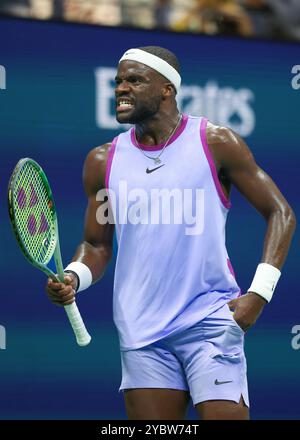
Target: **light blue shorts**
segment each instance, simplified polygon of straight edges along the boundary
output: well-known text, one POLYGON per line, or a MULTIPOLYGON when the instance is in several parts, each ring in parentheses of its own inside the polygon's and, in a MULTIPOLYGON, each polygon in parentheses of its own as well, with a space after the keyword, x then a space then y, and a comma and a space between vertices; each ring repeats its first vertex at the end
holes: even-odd
POLYGON ((183 331, 170 336, 144 347, 138 349, 121 352, 122 372, 122 380, 119 390, 138 388, 163 388, 183 390, 189 391, 194 405, 207 400, 230 400, 238 403, 242 395, 245 405, 249 406, 246 370, 246 361, 244 351, 244 333, 234 319, 227 304, 195 325, 183 331))

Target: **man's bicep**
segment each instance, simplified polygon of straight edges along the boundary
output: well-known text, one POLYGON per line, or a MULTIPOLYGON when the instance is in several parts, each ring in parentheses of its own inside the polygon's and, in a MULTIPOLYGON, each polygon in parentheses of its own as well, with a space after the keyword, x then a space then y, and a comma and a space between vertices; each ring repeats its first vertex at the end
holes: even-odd
POLYGON ((84 235, 84 240, 94 246, 97 247, 102 245, 107 246, 112 246, 114 228, 112 216, 110 209, 105 186, 105 179, 107 156, 111 144, 105 144, 92 150, 91 150, 87 156, 83 169, 83 183, 88 202, 85 216, 84 235))
POLYGON ((95 194, 89 196, 88 203, 85 216, 84 235, 84 240, 89 243, 94 247, 101 246, 105 246, 112 247, 113 242, 114 226, 112 219, 112 216, 110 212, 109 202, 106 197, 103 197, 101 202, 97 200, 97 195, 95 194))
POLYGON ((229 175, 229 179, 239 191, 266 219, 274 209, 284 202, 284 198, 278 188, 269 175, 256 165, 256 167, 237 169, 236 167, 229 175))
POLYGON ((285 204, 285 199, 276 185, 269 175, 258 166, 250 150, 243 140, 237 135, 232 133, 224 150, 226 156, 223 160, 224 171, 228 179, 266 219, 274 210, 279 208, 285 204))

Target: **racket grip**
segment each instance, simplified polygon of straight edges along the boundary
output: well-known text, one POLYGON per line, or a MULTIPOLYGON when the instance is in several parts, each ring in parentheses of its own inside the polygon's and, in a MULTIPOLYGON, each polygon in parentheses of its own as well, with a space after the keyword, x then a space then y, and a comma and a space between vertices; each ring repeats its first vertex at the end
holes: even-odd
POLYGON ((85 346, 89 344, 91 340, 91 337, 88 332, 83 321, 75 301, 72 304, 64 306, 66 312, 76 337, 77 342, 79 346, 85 346))

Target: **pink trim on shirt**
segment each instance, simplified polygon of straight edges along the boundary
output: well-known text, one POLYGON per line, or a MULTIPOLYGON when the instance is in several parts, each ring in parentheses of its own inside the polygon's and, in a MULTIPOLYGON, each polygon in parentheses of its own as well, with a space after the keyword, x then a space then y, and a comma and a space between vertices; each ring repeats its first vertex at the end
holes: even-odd
POLYGON ((108 154, 106 166, 105 181, 105 188, 108 189, 109 187, 109 181, 112 163, 115 151, 116 144, 118 139, 118 136, 113 139, 110 149, 108 150, 108 154))
MULTIPOLYGON (((156 145, 151 146, 142 144, 140 143, 137 144, 136 139, 134 132, 135 128, 133 127, 132 127, 130 135, 131 137, 131 141, 135 147, 148 151, 156 151, 160 150, 164 147, 165 143, 163 143, 156 145)), ((166 146, 166 148, 174 142, 181 134, 184 130, 187 124, 188 119, 187 115, 183 114, 182 120, 180 125, 173 135, 171 137, 166 146)))
MULTIPOLYGON (((227 258, 227 265, 229 269, 230 272, 234 278, 236 278, 234 270, 231 262, 229 258, 227 258)), ((239 298, 242 294, 242 292, 241 288, 240 288, 238 296, 239 298)))
POLYGON ((231 274, 232 274, 235 279, 235 273, 233 267, 229 258, 227 258, 227 265, 231 274))
POLYGON ((224 206, 228 209, 231 207, 231 203, 229 199, 226 197, 224 193, 218 177, 216 167, 214 161, 214 160, 210 151, 207 142, 206 132, 207 122, 208 122, 207 118, 202 118, 201 122, 200 131, 200 136, 205 154, 210 167, 211 172, 217 191, 221 201, 224 206))

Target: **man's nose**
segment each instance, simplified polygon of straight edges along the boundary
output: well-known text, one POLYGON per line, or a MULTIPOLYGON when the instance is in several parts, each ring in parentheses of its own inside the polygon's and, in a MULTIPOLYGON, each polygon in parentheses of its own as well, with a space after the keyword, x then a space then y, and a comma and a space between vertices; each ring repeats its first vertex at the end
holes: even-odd
POLYGON ((127 91, 130 89, 129 83, 127 81, 124 81, 120 82, 117 86, 116 84, 115 91, 116 95, 127 91))

